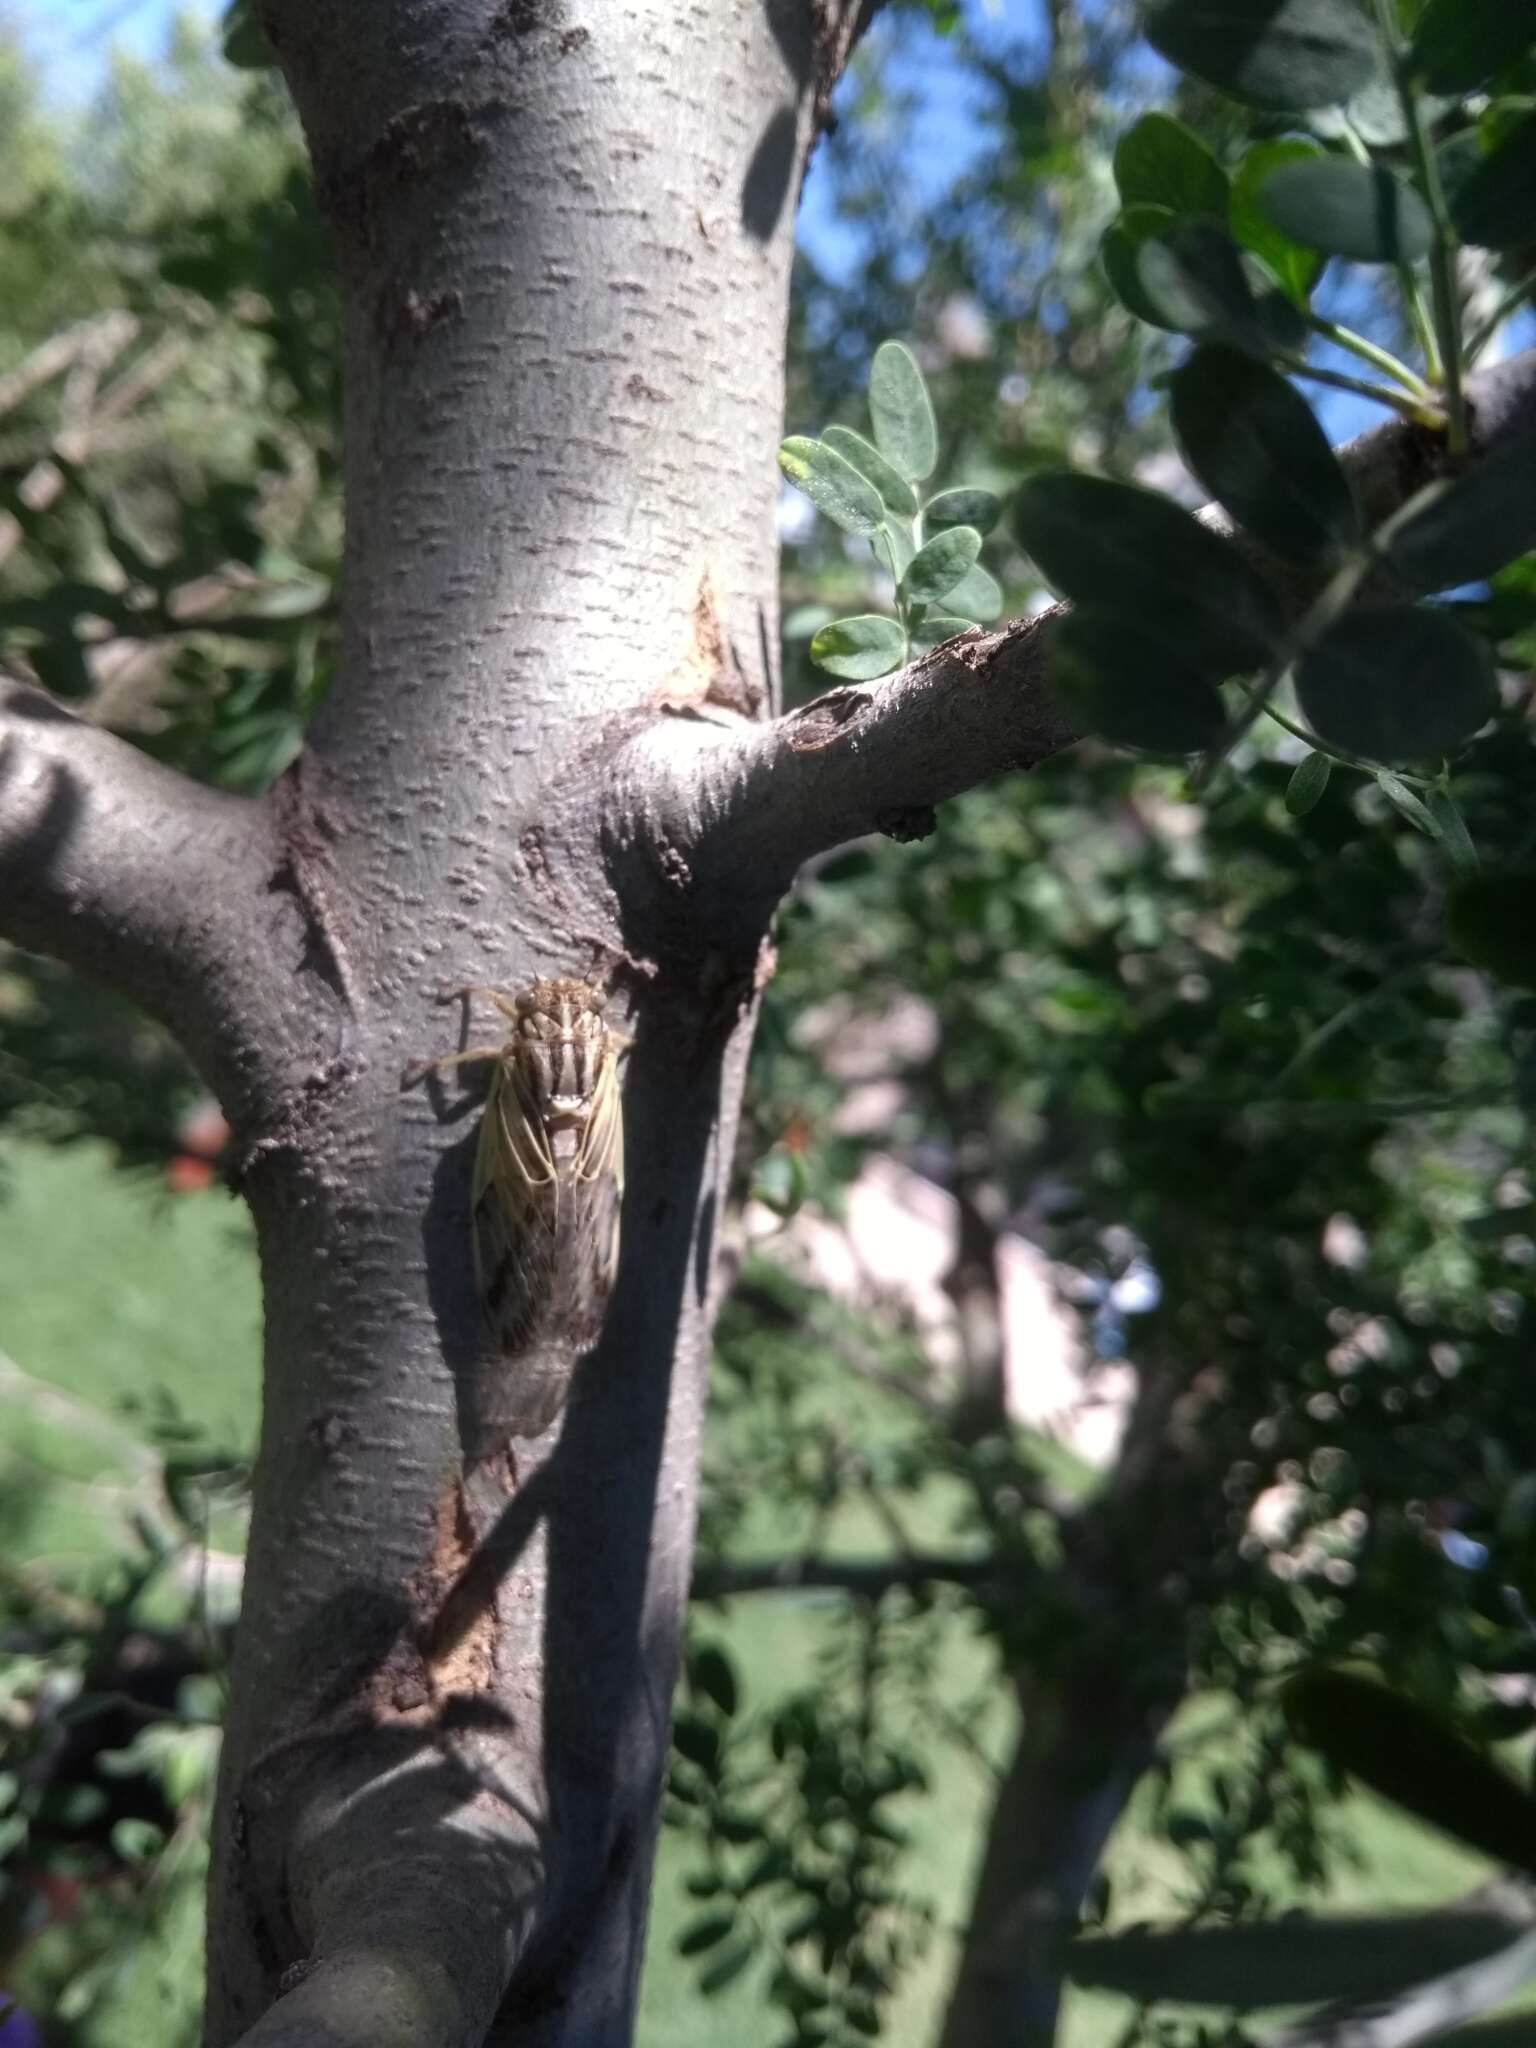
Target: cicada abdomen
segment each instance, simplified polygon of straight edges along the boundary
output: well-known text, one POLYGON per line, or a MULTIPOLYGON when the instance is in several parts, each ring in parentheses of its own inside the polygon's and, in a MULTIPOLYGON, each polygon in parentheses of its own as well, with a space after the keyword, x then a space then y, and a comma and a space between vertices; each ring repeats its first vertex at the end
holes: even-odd
POLYGON ((492 1345, 465 1431, 467 1459, 476 1463, 513 1437, 536 1438, 552 1425, 565 1402, 577 1362, 601 1334, 617 1264, 623 1164, 619 1059, 627 1041, 605 1021, 606 994, 586 981, 564 977, 538 981, 511 1000, 493 989, 456 992, 489 995, 513 1026, 504 1045, 454 1055, 455 1062, 495 1061, 479 1135, 472 1184, 474 1269, 492 1345))

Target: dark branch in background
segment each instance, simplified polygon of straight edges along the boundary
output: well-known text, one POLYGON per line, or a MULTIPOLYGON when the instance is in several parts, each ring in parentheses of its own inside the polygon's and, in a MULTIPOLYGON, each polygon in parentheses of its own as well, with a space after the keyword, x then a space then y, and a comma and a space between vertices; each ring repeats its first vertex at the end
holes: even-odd
POLYGON ((64 961, 170 1022, 205 1072, 247 1062, 268 1008, 258 989, 270 965, 264 943, 279 915, 269 886, 279 863, 266 812, 257 803, 195 784, 73 713, 39 689, 0 675, 0 937, 64 961))
POLYGON ((706 1561, 697 1565, 689 1593, 693 1600, 726 1598, 742 1594, 828 1590, 874 1599, 895 1589, 939 1582, 974 1587, 997 1582, 1001 1574, 995 1559, 916 1553, 900 1557, 869 1560, 797 1557, 776 1560, 706 1561))
MULTIPOLYGON (((1035 766, 1082 736, 1048 692, 1041 631, 1047 612, 986 633, 977 628, 888 678, 835 688, 776 721, 722 740, 718 728, 675 721, 643 740, 655 819, 665 839, 697 854, 697 868, 708 873, 710 848, 720 846, 723 864, 745 858, 765 889, 783 889, 806 859, 873 831, 904 839, 925 836, 936 804, 1001 775, 1035 766)), ((1375 525, 1448 470, 1441 436, 1396 418, 1358 437, 1339 452, 1369 523, 1375 525)), ((1474 456, 1514 464, 1523 449, 1536 467, 1536 349, 1475 375, 1467 384, 1474 456)), ((1535 530, 1500 534, 1507 560, 1536 543, 1535 530)), ((1215 510, 1202 515, 1227 524, 1215 510)))

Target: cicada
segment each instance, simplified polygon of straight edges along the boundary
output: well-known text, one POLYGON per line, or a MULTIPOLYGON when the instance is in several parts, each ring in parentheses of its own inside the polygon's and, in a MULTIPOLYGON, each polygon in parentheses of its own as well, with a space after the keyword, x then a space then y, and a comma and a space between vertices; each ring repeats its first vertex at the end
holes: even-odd
POLYGON ((623 1156, 619 1058, 629 1042, 605 1021, 606 993, 581 979, 541 979, 514 997, 480 986, 452 991, 450 997, 488 996, 513 1027, 501 1046, 476 1047, 424 1064, 418 1071, 484 1061, 494 1063, 477 1144, 471 1196, 475 1281, 496 1353, 465 1446, 471 1462, 485 1457, 511 1437, 534 1438, 549 1428, 564 1405, 576 1363, 601 1335, 618 1260, 623 1156))

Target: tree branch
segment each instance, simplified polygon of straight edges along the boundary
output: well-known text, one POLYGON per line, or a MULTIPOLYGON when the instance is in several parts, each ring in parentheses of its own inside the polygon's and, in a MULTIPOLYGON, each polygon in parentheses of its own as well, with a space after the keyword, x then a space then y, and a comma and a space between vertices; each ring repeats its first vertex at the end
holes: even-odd
POLYGON ((280 862, 265 807, 190 782, 26 683, 0 675, 0 937, 63 961, 115 989, 167 1021, 211 1080, 244 1061, 265 1008, 255 982, 271 965, 263 940, 280 913, 270 892, 280 862))
MULTIPOLYGON (((837 687, 771 723, 722 739, 719 727, 675 723, 644 741, 658 786, 651 793, 672 844, 704 854, 715 843, 747 856, 766 888, 784 887, 807 858, 874 830, 903 840, 927 835, 935 804, 1000 775, 1034 767, 1082 736, 1048 691, 1041 628, 1053 609, 988 632, 974 630, 878 682, 837 687)), ((1411 423, 1395 419, 1358 437, 1340 452, 1368 521, 1374 526, 1447 470, 1442 439, 1411 423)), ((1469 380, 1474 458, 1496 454, 1502 463, 1523 445, 1536 465, 1536 350, 1530 350, 1469 380)), ((1536 543, 1536 514, 1525 531, 1506 534, 1509 559, 1536 543)), ((1227 526, 1220 511, 1210 507, 1201 517, 1227 526)))
POLYGON ((894 1589, 938 1582, 974 1587, 998 1579, 998 1564, 992 1557, 956 1557, 934 1554, 916 1553, 898 1557, 867 1560, 810 1556, 779 1559, 702 1562, 696 1567, 690 1590, 691 1600, 728 1598, 743 1594, 834 1590, 874 1599, 894 1589))

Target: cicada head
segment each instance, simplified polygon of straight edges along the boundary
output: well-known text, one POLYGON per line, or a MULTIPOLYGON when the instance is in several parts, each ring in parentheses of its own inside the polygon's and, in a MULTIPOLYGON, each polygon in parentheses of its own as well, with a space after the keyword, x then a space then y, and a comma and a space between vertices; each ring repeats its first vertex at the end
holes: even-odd
POLYGON ((516 998, 517 1023, 508 1056, 515 1062, 541 1115, 550 1123, 582 1117, 590 1110, 605 1060, 611 1057, 611 1037, 603 1016, 606 994, 586 982, 565 978, 538 981, 516 998))

